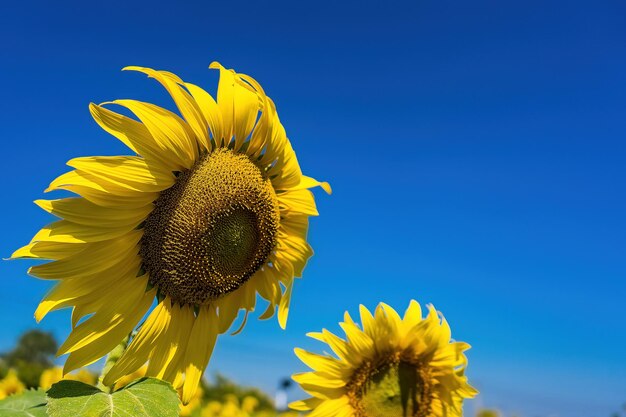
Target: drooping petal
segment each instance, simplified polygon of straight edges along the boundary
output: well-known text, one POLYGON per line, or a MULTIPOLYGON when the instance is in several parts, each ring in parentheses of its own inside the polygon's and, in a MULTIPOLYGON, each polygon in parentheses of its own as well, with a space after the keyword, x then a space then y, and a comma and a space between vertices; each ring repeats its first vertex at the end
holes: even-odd
MULTIPOLYGON (((71 352, 66 361, 64 368, 64 373, 86 366, 96 361, 104 356, 117 346, 122 339, 130 333, 148 310, 156 293, 152 291, 144 294, 141 298, 135 301, 126 314, 113 316, 109 318, 103 318, 103 321, 108 320, 108 326, 98 327, 98 333, 101 337, 90 339, 90 342, 82 347, 71 352)), ((91 325, 94 327, 102 322, 93 322, 91 325)))
MULTIPOLYGON (((156 289, 146 292, 141 290, 142 283, 133 283, 132 285, 120 286, 126 291, 120 291, 119 296, 74 329, 60 348, 58 354, 71 353, 66 362, 64 369, 66 373, 97 360, 115 347, 125 336, 129 334, 148 310, 156 293, 156 289)), ((147 282, 147 277, 143 277, 143 288, 147 282)), ((136 280, 142 280, 138 277, 132 277, 136 280)))
POLYGON ((74 310, 74 317, 75 321, 90 313, 97 312, 102 305, 107 303, 107 299, 102 297, 102 293, 107 293, 110 288, 117 290, 120 283, 124 284, 123 280, 134 278, 139 270, 141 261, 138 256, 131 252, 124 254, 118 258, 116 263, 107 268, 88 275, 83 275, 76 277, 68 277, 60 281, 42 300, 35 312, 35 318, 39 323, 49 311, 73 305, 80 306, 79 311, 74 310))
POLYGON ((184 361, 187 365, 184 380, 182 401, 186 404, 192 399, 200 381, 201 376, 209 362, 218 333, 216 312, 213 306, 208 305, 201 307, 193 325, 184 361))
POLYGON ((184 330, 181 335, 181 330, 189 326, 186 322, 187 320, 191 321, 191 312, 187 306, 183 307, 177 305, 173 305, 170 310, 171 315, 169 325, 166 327, 164 332, 154 344, 153 349, 149 357, 149 363, 146 371, 146 375, 160 379, 164 379, 167 370, 174 361, 177 354, 180 354, 186 336, 184 330))
POLYGON ((289 309, 293 287, 293 278, 287 285, 285 291, 282 296, 279 304, 278 315, 279 324, 282 329, 286 328, 287 319, 288 317, 289 309))
POLYGON ((130 343, 125 352, 104 377, 103 383, 108 386, 112 385, 120 378, 137 370, 147 362, 151 353, 161 337, 169 328, 172 316, 172 311, 171 300, 167 298, 160 302, 148 316, 146 320, 130 343))

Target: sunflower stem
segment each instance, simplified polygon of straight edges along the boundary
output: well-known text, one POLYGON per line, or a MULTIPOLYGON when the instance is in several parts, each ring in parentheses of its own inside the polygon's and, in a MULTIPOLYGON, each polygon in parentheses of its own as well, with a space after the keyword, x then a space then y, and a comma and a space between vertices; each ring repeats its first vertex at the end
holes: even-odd
POLYGON ((111 393, 113 389, 113 385, 107 387, 103 382, 106 375, 125 351, 128 345, 130 338, 130 334, 124 338, 108 355, 98 381, 97 387, 103 391, 111 393))

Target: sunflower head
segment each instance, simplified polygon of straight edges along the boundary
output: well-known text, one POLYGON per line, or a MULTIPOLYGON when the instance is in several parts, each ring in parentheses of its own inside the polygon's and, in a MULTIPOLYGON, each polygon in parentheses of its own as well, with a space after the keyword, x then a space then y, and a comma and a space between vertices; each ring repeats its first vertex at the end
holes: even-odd
POLYGON ((330 194, 330 185, 303 175, 272 101, 255 79, 213 63, 220 75, 216 99, 200 87, 183 81, 173 73, 138 67, 127 67, 157 80, 170 94, 180 114, 137 100, 117 100, 89 107, 94 120, 106 131, 128 146, 131 155, 75 158, 67 163, 73 170, 55 179, 46 191, 63 190, 75 193, 76 197, 35 201, 45 210, 61 219, 41 229, 28 244, 14 253, 12 258, 39 258, 52 260, 29 269, 33 276, 60 281, 43 300, 34 314, 39 321, 51 310, 72 306, 72 331, 58 352, 68 355, 64 373, 92 363, 112 350, 124 337, 136 331, 126 351, 103 379, 109 387, 146 366, 146 375, 170 381, 181 390, 184 403, 191 400, 210 357, 217 335, 228 331, 241 309, 247 313, 255 309, 257 293, 269 303, 261 318, 266 320, 278 310, 279 325, 285 327, 294 278, 300 276, 313 251, 307 242, 308 218, 318 214, 310 188, 320 186, 330 194), (130 118, 113 110, 117 106, 133 114, 130 118))
POLYGON ((451 342, 451 332, 447 323, 431 305, 427 316, 423 319, 420 305, 413 299, 402 319, 390 306, 383 303, 378 305, 373 316, 364 306, 360 307, 362 329, 345 313, 344 322, 339 324, 347 336, 345 340, 326 330, 319 333, 310 333, 309 336, 328 344, 336 356, 315 354, 299 349, 294 350, 298 357, 314 371, 292 376, 312 398, 292 403, 291 407, 297 410, 312 410, 309 417, 328 416, 379 417, 397 416, 410 417, 429 417, 462 416, 462 399, 475 397, 477 391, 469 385, 464 374, 467 360, 463 352, 470 346, 462 342, 451 342))

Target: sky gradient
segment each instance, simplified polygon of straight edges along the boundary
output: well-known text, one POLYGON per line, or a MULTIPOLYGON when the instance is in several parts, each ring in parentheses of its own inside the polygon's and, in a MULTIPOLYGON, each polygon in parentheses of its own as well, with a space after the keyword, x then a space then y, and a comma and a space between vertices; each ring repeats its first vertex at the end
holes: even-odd
MULTIPOLYGON (((280 331, 276 321, 250 320, 241 336, 221 336, 209 369, 272 392, 279 378, 306 369, 291 352, 295 346, 321 351, 323 346, 303 336, 324 327, 336 331, 344 310, 356 314, 360 303, 372 309, 381 300, 403 311, 411 298, 437 306, 451 323, 454 339, 470 342, 468 376, 482 394, 467 407, 468 411, 481 404, 526 416, 607 417, 626 401, 626 194, 626 4, 622 2, 491 1, 459 2, 376 2, 194 3, 122 2, 53 4, 42 2, 5 6, 0 18, 2 97, 0 108, 4 189, 0 211, 0 256, 7 257, 52 218, 32 204, 72 157, 128 153, 118 141, 101 130, 88 114, 87 103, 131 97, 174 108, 160 85, 140 74, 119 72, 123 66, 136 65, 171 71, 214 92, 218 74, 206 67, 214 60, 256 78, 273 99, 305 174, 331 182, 334 195, 315 192, 321 216, 312 220, 309 235, 315 254, 295 287, 287 331, 280 331)), ((9 349, 22 331, 36 326, 32 312, 51 284, 25 275, 29 262, 3 261, 0 270, 4 295, 0 308, 0 351, 9 349)), ((39 326, 64 339, 70 327, 68 310, 50 314, 39 326)))

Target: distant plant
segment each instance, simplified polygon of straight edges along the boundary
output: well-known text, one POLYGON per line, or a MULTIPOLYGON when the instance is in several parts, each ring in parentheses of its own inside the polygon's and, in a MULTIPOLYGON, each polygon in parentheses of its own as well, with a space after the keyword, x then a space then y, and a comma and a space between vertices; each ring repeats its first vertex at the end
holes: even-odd
POLYGON ((498 411, 494 409, 481 409, 477 411, 476 416, 477 417, 501 417, 501 413, 498 411))
POLYGON ((15 348, 2 356, 8 366, 12 367, 21 362, 26 362, 35 364, 39 364, 45 367, 51 367, 53 364, 52 360, 58 348, 57 342, 51 333, 37 330, 30 330, 21 335, 15 348))
POLYGON ((4 377, 7 373, 9 369, 15 369, 22 383, 28 388, 33 388, 39 385, 41 375, 44 370, 53 366, 53 358, 57 350, 58 346, 56 341, 51 333, 37 330, 30 330, 22 334, 14 349, 1 355, 3 362, 3 369, 0 376, 4 377))
POLYGON ((273 411, 274 409, 273 402, 267 395, 257 388, 243 387, 236 384, 224 376, 219 373, 215 375, 213 384, 204 382, 203 386, 204 392, 203 400, 208 401, 215 401, 222 402, 227 396, 235 396, 241 403, 246 398, 255 398, 258 402, 256 409, 258 411, 269 410, 273 411))

